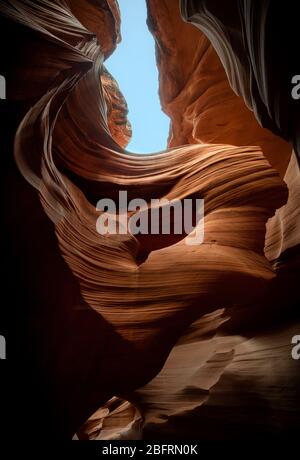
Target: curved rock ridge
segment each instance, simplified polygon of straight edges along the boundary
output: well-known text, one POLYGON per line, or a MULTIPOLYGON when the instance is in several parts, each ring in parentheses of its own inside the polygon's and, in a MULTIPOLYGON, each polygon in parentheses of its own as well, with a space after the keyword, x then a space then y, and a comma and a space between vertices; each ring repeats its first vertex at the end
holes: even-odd
POLYGON ((298 64, 291 45, 297 41, 297 19, 299 10, 296 4, 291 8, 283 8, 280 3, 264 0, 258 2, 250 0, 229 0, 226 10, 222 3, 215 0, 180 0, 182 15, 186 21, 191 22, 201 29, 211 42, 219 56, 224 67, 230 83, 235 92, 242 96, 247 106, 254 111, 256 117, 263 126, 293 143, 296 152, 299 158, 300 144, 300 110, 298 101, 292 97, 293 79, 298 73, 298 64), (282 27, 284 23, 284 33, 279 33, 282 27))
POLYGON ((98 41, 101 45, 102 52, 106 58, 110 56, 115 49, 117 45, 121 40, 120 23, 120 12, 118 2, 114 0, 91 1, 79 0, 66 0, 66 3, 69 7, 70 12, 75 16, 85 28, 96 34, 98 41))
MULTIPOLYGON (((272 262, 277 274, 261 302, 247 306, 239 306, 205 315, 190 326, 173 349, 162 370, 154 380, 128 397, 134 407, 138 407, 145 421, 132 426, 124 416, 123 430, 115 426, 114 437, 120 439, 137 439, 144 436, 166 439, 169 435, 172 439, 177 436, 201 439, 223 439, 243 437, 268 436, 271 431, 280 436, 292 436, 299 421, 299 412, 293 410, 299 399, 299 383, 297 363, 290 359, 290 339, 299 331, 299 322, 290 327, 298 310, 299 298, 297 279, 299 275, 299 240, 300 236, 299 195, 299 171, 295 155, 291 155, 290 145, 266 129, 261 128, 253 115, 231 89, 216 53, 205 36, 190 25, 181 22, 177 2, 173 0, 148 0, 148 24, 157 42, 157 60, 160 73, 160 95, 163 108, 172 119, 170 145, 175 146, 185 143, 214 142, 228 142, 243 145, 253 141, 260 146, 270 162, 280 173, 289 187, 289 201, 268 221, 265 248, 266 257, 272 262), (221 111, 218 100, 223 102, 221 111)), ((85 433, 92 439, 105 439, 105 430, 95 435, 85 425, 85 433)))
POLYGON ((132 136, 132 131, 130 123, 127 117, 128 113, 128 109, 126 101, 118 86, 117 82, 104 66, 101 75, 101 81, 107 108, 108 127, 112 137, 121 147, 125 148, 129 142, 132 136))
MULTIPOLYGON (((149 18, 148 22, 151 30, 157 42, 158 67, 160 72, 160 95, 163 109, 170 117, 172 121, 169 145, 174 146, 204 142, 209 143, 224 143, 234 145, 259 145, 273 167, 278 170, 283 178, 291 155, 291 147, 289 143, 271 133, 268 129, 261 128, 254 115, 246 106, 242 98, 237 96, 232 90, 220 59, 211 43, 205 34, 206 30, 201 31, 192 25, 182 21, 177 0, 148 0, 149 18), (217 102, 222 101, 222 110, 217 102)), ((241 57, 247 54, 238 54, 235 66, 241 57)))
MULTIPOLYGON (((45 249, 45 259, 31 248, 29 257, 42 263, 30 266, 34 277, 39 281, 42 268, 54 282, 51 296, 43 283, 32 284, 32 296, 38 299, 35 323, 34 333, 41 344, 39 363, 47 377, 47 396, 52 405, 52 414, 55 436, 70 437, 76 432, 80 438, 102 439, 143 437, 145 432, 182 413, 192 413, 197 408, 210 402, 210 392, 220 384, 224 393, 223 380, 238 372, 239 354, 264 349, 257 336, 248 348, 247 332, 242 336, 243 309, 250 312, 265 299, 272 305, 272 290, 281 267, 285 267, 282 250, 295 246, 294 235, 286 246, 278 250, 278 232, 275 224, 269 224, 270 249, 265 253, 266 224, 278 208, 289 236, 293 225, 289 220, 289 211, 281 211, 288 198, 288 188, 281 178, 287 168, 280 164, 280 173, 270 165, 272 157, 271 144, 285 152, 285 166, 290 162, 287 144, 274 136, 265 142, 271 147, 265 157, 260 147, 253 146, 223 130, 219 137, 185 139, 186 146, 171 140, 170 150, 140 157, 124 150, 130 131, 125 115, 126 106, 113 81, 105 71, 103 61, 118 41, 118 7, 115 1, 101 1, 94 16, 95 2, 17 0, 4 2, 0 14, 22 33, 22 53, 30 58, 9 63, 11 72, 22 76, 15 91, 15 80, 11 81, 10 92, 26 106, 26 113, 15 135, 15 159, 18 169, 26 180, 24 209, 35 217, 30 230, 40 241, 51 242, 45 249), (151 198, 182 200, 191 197, 203 198, 205 202, 205 238, 202 244, 192 246, 186 245, 186 237, 172 238, 168 235, 151 236, 126 234, 101 236, 96 229, 98 200, 109 197, 116 199, 120 190, 126 190, 131 198, 144 198, 151 209, 151 198), (114 99, 121 103, 118 113, 110 102, 114 99), (37 229, 46 214, 51 225, 44 223, 37 229), (53 257, 52 263, 44 269, 49 257, 53 257), (229 138, 236 141, 234 145, 228 144, 229 138)), ((274 356, 274 347, 271 343, 265 361, 274 356)), ((292 185, 297 182, 287 169, 286 176, 292 185)), ((24 245, 20 250, 27 257, 28 248, 24 245)), ((260 376, 249 372, 250 381, 260 376)), ((263 139, 261 130, 254 140, 263 139)), ((202 128, 199 118, 197 126, 200 134, 202 128)), ((194 111, 201 118, 200 106, 194 111)))

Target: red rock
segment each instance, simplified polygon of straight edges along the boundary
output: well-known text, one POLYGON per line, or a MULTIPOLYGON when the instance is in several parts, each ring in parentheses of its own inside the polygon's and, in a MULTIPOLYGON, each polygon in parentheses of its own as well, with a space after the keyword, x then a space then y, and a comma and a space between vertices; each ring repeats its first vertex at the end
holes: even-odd
MULTIPOLYGON (((299 216, 295 203, 298 196, 298 177, 290 144, 260 126, 241 98, 233 94, 218 56, 202 33, 181 21, 177 1, 148 0, 150 25, 157 41, 162 106, 172 119, 169 151, 143 156, 129 155, 124 149, 130 135, 126 104, 112 78, 103 69, 101 60, 112 52, 120 36, 117 2, 107 0, 97 8, 93 1, 51 2, 27 2, 20 0, 17 8, 9 2, 0 12, 14 23, 24 25, 21 47, 24 56, 34 44, 33 54, 19 62, 9 61, 11 71, 24 76, 18 83, 15 99, 23 101, 26 111, 15 137, 15 158, 18 170, 13 172, 17 195, 24 197, 19 211, 33 218, 24 225, 37 247, 18 237, 18 246, 21 259, 30 257, 30 290, 34 320, 25 326, 39 345, 37 363, 48 383, 45 392, 56 437, 70 437, 76 432, 83 438, 129 438, 142 436, 147 430, 162 431, 162 422, 176 416, 189 415, 188 428, 207 423, 203 439, 214 437, 213 414, 219 415, 218 433, 231 434, 226 428, 227 413, 237 408, 230 427, 237 437, 248 427, 244 408, 254 386, 256 390, 252 407, 258 410, 272 405, 272 411, 262 409, 265 432, 269 415, 277 416, 284 408, 288 427, 294 422, 293 405, 296 400, 297 377, 294 363, 284 364, 288 350, 287 341, 295 329, 286 325, 291 318, 285 309, 285 289, 295 290, 291 268, 299 266, 295 246, 298 242, 299 216), (96 202, 102 198, 116 198, 120 190, 127 190, 131 198, 182 200, 194 196, 205 199, 205 241, 199 246, 187 246, 183 237, 173 241, 163 235, 157 239, 135 237, 131 234, 100 236, 96 230, 96 202), (274 388, 283 384, 287 372, 290 378, 284 405, 274 388), (285 319, 279 332, 275 316, 268 316, 273 307, 285 319), (114 397, 123 394, 134 406, 114 397)), ((254 415, 250 420, 255 433, 260 430, 254 415)), ((172 423, 163 425, 166 434, 172 432, 172 423)), ((272 433, 282 433, 275 424, 271 424, 272 433)), ((176 434, 188 436, 185 430, 178 428, 176 434)), ((14 79, 11 84, 12 95, 15 88, 14 79)))

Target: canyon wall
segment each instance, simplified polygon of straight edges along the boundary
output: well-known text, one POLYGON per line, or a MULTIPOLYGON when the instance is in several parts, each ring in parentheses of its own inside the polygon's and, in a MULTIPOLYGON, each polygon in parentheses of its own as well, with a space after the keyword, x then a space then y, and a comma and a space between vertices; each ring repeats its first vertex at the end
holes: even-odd
MULTIPOLYGON (((143 156, 131 155, 125 149, 131 134, 126 103, 116 82, 102 64, 120 41, 120 16, 117 1, 9 0, 1 4, 1 21, 15 37, 1 70, 9 82, 8 102, 13 107, 16 127, 14 150, 8 152, 15 160, 7 164, 7 255, 10 287, 18 283, 23 305, 21 319, 28 353, 21 357, 29 369, 25 388, 29 389, 32 379, 36 382, 29 392, 38 407, 31 408, 33 420, 40 414, 45 421, 44 425, 33 429, 60 438, 101 439, 173 438, 222 439, 285 436, 296 431, 299 419, 299 365, 291 356, 291 338, 299 332, 299 295, 296 288, 299 275, 299 168, 293 146, 297 150, 296 138, 270 125, 260 127, 261 118, 232 76, 212 45, 216 47, 213 36, 183 21, 192 18, 188 2, 182 2, 181 11, 177 0, 148 0, 148 25, 155 38, 162 108, 171 118, 169 149, 165 152, 143 156), (144 198, 151 212, 151 198, 179 200, 195 197, 205 200, 204 241, 199 246, 186 245, 187 235, 99 235, 96 225, 99 214, 95 206, 100 198, 116 199, 120 190, 126 190, 130 198, 144 198), (16 230, 21 215, 22 233, 16 230)), ((232 53, 232 60, 238 69, 244 69, 232 53)), ((23 405, 24 386, 19 395, 23 405)))
MULTIPOLYGON (((290 187, 288 204, 280 208, 274 217, 268 220, 265 242, 265 255, 271 262, 276 274, 267 291, 255 304, 247 301, 248 291, 244 292, 244 303, 225 310, 221 303, 215 313, 205 315, 190 325, 172 350, 161 372, 151 382, 127 397, 139 411, 128 417, 128 402, 113 400, 107 406, 106 415, 96 413, 92 424, 88 423, 82 429, 93 439, 127 439, 145 437, 163 439, 181 436, 196 439, 228 439, 275 435, 292 436, 299 419, 299 411, 294 411, 294 404, 300 400, 297 386, 299 382, 298 364, 289 358, 291 337, 299 330, 298 314, 299 296, 298 292, 300 223, 298 205, 300 197, 299 166, 291 145, 268 129, 262 128, 248 103, 234 92, 222 63, 207 36, 197 28, 182 21, 179 4, 176 0, 148 0, 148 25, 156 41, 156 52, 160 78, 160 97, 163 109, 171 120, 169 143, 170 148, 186 144, 227 144, 243 146, 258 145, 270 163, 290 187), (120 415, 123 411, 125 417, 121 423, 120 415)), ((243 70, 237 60, 234 68, 243 70)))

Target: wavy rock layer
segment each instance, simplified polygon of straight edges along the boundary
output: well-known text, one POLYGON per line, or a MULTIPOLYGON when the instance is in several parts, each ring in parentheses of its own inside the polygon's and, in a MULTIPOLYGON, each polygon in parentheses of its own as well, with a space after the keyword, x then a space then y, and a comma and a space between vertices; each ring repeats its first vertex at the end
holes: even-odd
MULTIPOLYGON (((184 144, 215 143, 223 143, 242 146, 253 145, 260 146, 271 165, 277 169, 283 177, 288 164, 291 153, 291 146, 282 139, 274 135, 268 130, 260 127, 253 114, 246 106, 242 99, 232 91, 222 63, 206 35, 194 27, 182 21, 177 0, 149 0, 148 4, 149 14, 149 25, 157 41, 158 66, 160 71, 160 92, 163 109, 172 119, 171 133, 169 141, 170 146, 176 146, 184 144)), ((240 61, 236 61, 236 67, 240 61)))
POLYGON ((181 0, 181 11, 184 19, 197 25, 209 39, 217 52, 224 67, 232 88, 243 97, 247 106, 254 111, 256 117, 262 125, 292 142, 299 156, 300 130, 300 113, 299 104, 292 97, 292 80, 298 71, 298 64, 290 45, 297 40, 297 17, 299 12, 297 6, 293 8, 284 8, 282 4, 266 0, 258 2, 247 0, 229 0, 226 10, 221 3, 215 0, 181 0), (278 33, 283 23, 285 26, 283 35, 278 33))
MULTIPOLYGON (((299 244, 300 234, 299 197, 299 169, 295 155, 291 155, 290 145, 258 124, 253 114, 231 89, 221 63, 208 39, 201 33, 181 20, 177 3, 171 0, 158 1, 148 0, 149 18, 148 22, 157 42, 157 59, 160 72, 160 92, 163 108, 171 119, 170 145, 175 146, 185 143, 196 144, 200 142, 222 142, 246 145, 252 142, 260 146, 270 162, 278 171, 290 188, 288 203, 277 211, 275 216, 268 221, 264 252, 276 271, 276 275, 261 302, 219 310, 212 314, 205 315, 190 326, 175 346, 158 376, 143 388, 128 397, 143 415, 144 421, 142 426, 139 419, 133 425, 124 418, 123 429, 118 428, 112 435, 120 439, 130 439, 137 436, 137 429, 141 437, 146 436, 164 439, 178 436, 202 439, 223 439, 274 434, 288 437, 293 435, 299 422, 299 393, 297 389, 299 382, 298 364, 290 359, 290 339, 299 329, 299 324, 292 327, 299 303, 297 280, 299 276, 299 244)), ((106 439, 106 432, 101 430, 93 434, 85 427, 92 439, 106 439)))
MULTIPOLYGON (((16 250, 30 267, 29 274, 21 266, 20 275, 31 288, 26 326, 33 337, 35 365, 42 373, 52 432, 57 437, 71 437, 76 431, 81 438, 132 438, 169 433, 188 436, 182 428, 182 416, 188 417, 191 435, 199 434, 198 417, 209 420, 218 413, 221 427, 227 412, 238 406, 234 423, 241 425, 246 401, 253 382, 260 381, 258 394, 269 408, 267 417, 279 416, 278 393, 270 391, 272 405, 265 395, 275 385, 271 375, 264 380, 265 367, 272 359, 279 388, 283 385, 282 375, 287 371, 290 379, 289 401, 284 405, 289 425, 294 421, 291 408, 296 398, 295 363, 289 360, 290 329, 276 330, 276 314, 286 322, 290 319, 284 300, 283 287, 296 290, 289 267, 297 267, 295 247, 299 235, 295 202, 298 195, 298 172, 288 144, 259 126, 240 100, 231 91, 216 55, 205 37, 181 21, 177 1, 149 2, 150 22, 158 42, 162 103, 173 120, 169 151, 138 157, 123 150, 130 135, 125 104, 113 80, 104 69, 103 60, 113 49, 119 38, 118 8, 116 2, 46 1, 6 1, 1 8, 2 19, 21 35, 21 59, 8 59, 7 67, 11 76, 9 98, 22 102, 24 117, 15 136, 15 161, 23 178, 13 171, 16 195, 24 197, 20 213, 33 216, 24 226, 34 244, 19 236, 16 250), (117 198, 119 190, 127 190, 130 198, 144 198, 151 205, 150 198, 182 199, 195 196, 205 200, 205 239, 202 245, 187 246, 185 239, 166 235, 135 237, 131 234, 100 236, 96 230, 96 202, 102 198, 117 198), (236 398, 236 382, 246 375, 242 392, 236 398), (223 93, 226 110, 219 121, 220 98, 223 93), (288 188, 281 178, 284 174, 292 191, 288 200, 288 188), (246 135, 241 128, 243 121, 250 127, 246 135), (255 331, 249 325, 260 322, 255 331), (279 311, 270 316, 273 307, 279 311), (268 220, 267 247, 265 240, 268 220), (275 365, 276 360, 287 365, 275 365)), ((213 437, 213 427, 208 424, 202 436, 213 437)))

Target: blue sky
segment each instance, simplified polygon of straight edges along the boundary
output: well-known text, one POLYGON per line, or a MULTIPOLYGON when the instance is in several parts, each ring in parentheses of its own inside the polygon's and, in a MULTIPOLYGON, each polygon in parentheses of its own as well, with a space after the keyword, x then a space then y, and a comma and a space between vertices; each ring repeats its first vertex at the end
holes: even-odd
POLYGON ((105 63, 109 71, 118 82, 119 86, 127 101, 129 112, 129 119, 132 125, 133 135, 127 150, 138 153, 151 153, 166 149, 169 126, 169 118, 162 112, 158 95, 158 73, 156 65, 154 40, 147 27, 146 20, 147 13, 145 0, 118 0, 121 12, 121 25, 122 41, 113 54, 105 63))

